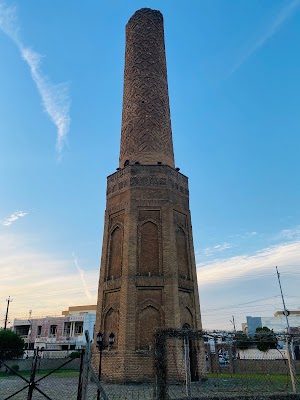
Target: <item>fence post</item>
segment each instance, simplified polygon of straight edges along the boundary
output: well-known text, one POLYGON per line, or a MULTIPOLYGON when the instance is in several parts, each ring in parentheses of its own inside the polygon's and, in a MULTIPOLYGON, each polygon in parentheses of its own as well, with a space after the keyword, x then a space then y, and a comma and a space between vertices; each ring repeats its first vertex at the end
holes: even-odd
POLYGON ((293 391, 293 393, 297 393, 296 382, 296 373, 295 368, 294 361, 292 358, 292 354, 293 348, 291 351, 290 344, 289 335, 287 335, 286 338, 286 344, 288 360, 289 369, 291 380, 293 391))
POLYGON ((78 385, 77 400, 82 400, 82 394, 83 384, 83 380, 84 362, 84 358, 85 352, 83 348, 80 355, 80 367, 79 376, 78 385))
POLYGON ((86 345, 84 355, 84 365, 83 369, 82 386, 82 394, 80 400, 86 400, 89 375, 90 364, 91 354, 90 338, 88 329, 85 332, 86 341, 86 345))
POLYGON ((186 394, 189 399, 191 396, 191 376, 190 365, 189 346, 189 340, 188 335, 187 333, 184 337, 184 347, 185 355, 186 381, 186 394))
POLYGON ((38 356, 39 348, 38 348, 34 350, 34 356, 33 358, 31 372, 29 386, 27 398, 27 400, 32 400, 32 396, 34 388, 35 382, 35 377, 37 365, 38 360, 38 356))

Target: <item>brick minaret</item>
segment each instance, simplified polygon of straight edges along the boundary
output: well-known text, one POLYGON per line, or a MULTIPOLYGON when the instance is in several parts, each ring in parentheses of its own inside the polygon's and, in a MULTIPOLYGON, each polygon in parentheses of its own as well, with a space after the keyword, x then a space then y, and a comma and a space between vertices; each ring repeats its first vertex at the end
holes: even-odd
POLYGON ((141 9, 132 16, 126 27, 126 44, 121 146, 118 171, 107 178, 107 199, 98 297, 97 316, 95 332, 103 331, 107 342, 109 334, 113 332, 116 338, 114 348, 103 353, 103 377, 109 380, 126 381, 140 381, 149 379, 152 375, 152 337, 155 327, 167 327, 180 328, 187 323, 193 329, 201 329, 201 321, 189 204, 188 178, 174 168, 174 159, 169 104, 163 25, 163 18, 160 12, 148 9, 141 9))

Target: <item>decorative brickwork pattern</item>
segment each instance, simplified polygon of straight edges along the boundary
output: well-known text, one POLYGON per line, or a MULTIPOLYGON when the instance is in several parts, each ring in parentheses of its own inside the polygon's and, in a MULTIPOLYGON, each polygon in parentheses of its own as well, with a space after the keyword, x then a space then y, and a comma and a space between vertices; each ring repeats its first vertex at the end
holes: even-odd
POLYGON ((174 159, 170 115, 165 52, 163 18, 161 12, 148 9, 141 9, 134 14, 126 26, 126 44, 122 125, 120 160, 120 167, 123 168, 126 162, 133 164, 138 161, 142 164, 156 164, 160 162, 174 167, 174 159))
MULTIPOLYGON (((133 15, 126 27, 126 53, 123 114, 120 161, 120 169, 107 178, 107 196, 95 332, 103 331, 107 342, 110 331, 115 334, 115 345, 113 349, 103 352, 102 377, 107 380, 123 382, 134 381, 148 381, 153 379, 153 335, 156 328, 181 328, 185 323, 196 329, 201 329, 201 322, 196 271, 189 206, 188 178, 174 168, 173 150, 169 106, 162 15, 157 11, 142 9, 133 15)), ((176 379, 182 356, 182 350, 175 348, 173 357, 172 376, 176 379)))
POLYGON ((149 221, 144 223, 141 227, 141 233, 140 231, 141 239, 141 243, 139 251, 140 255, 140 267, 139 271, 141 275, 159 275, 159 233, 158 226, 151 221, 149 221))
POLYGON ((121 276, 122 264, 122 251, 123 237, 123 233, 121 227, 117 226, 116 226, 111 233, 110 238, 110 251, 109 264, 107 278, 109 280, 112 278, 118 278, 121 276))
POLYGON ((177 257, 178 267, 178 272, 179 276, 185 278, 189 278, 190 275, 189 270, 189 262, 187 244, 187 239, 185 231, 179 226, 175 226, 176 240, 177 257))

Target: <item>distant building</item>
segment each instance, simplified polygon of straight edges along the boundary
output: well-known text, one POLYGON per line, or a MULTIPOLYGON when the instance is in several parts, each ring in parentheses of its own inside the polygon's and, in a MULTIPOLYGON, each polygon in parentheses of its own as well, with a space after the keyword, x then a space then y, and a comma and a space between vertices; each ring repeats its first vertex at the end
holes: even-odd
MULTIPOLYGON (((276 311, 273 317, 254 317, 248 316, 246 317, 247 323, 246 323, 249 335, 255 334, 256 328, 267 327, 275 332, 286 332, 287 328, 286 318, 283 311, 276 311)), ((296 310, 290 311, 288 317, 290 329, 290 333, 296 333, 300 332, 300 310, 296 310)))
POLYGON ((37 347, 41 348, 57 350, 74 350, 80 348, 85 344, 85 331, 89 330, 90 338, 93 339, 93 335, 96 316, 96 305, 86 305, 84 306, 77 306, 69 307, 68 311, 63 311, 61 316, 48 316, 41 318, 19 319, 14 319, 13 331, 18 334, 23 338, 28 349, 33 349, 37 347))
POLYGON ((247 334, 248 334, 248 327, 247 323, 243 323, 241 324, 242 328, 242 331, 247 334))

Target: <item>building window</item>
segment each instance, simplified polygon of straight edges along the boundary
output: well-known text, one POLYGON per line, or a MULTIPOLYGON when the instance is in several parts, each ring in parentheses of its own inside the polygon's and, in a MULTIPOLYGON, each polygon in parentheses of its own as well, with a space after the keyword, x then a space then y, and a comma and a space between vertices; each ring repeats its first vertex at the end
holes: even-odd
POLYGON ((29 335, 30 327, 29 325, 24 325, 20 326, 16 326, 15 329, 15 334, 16 332, 19 336, 23 337, 21 336, 27 336, 29 335))
POLYGON ((69 337, 70 336, 71 324, 70 322, 65 322, 64 325, 64 329, 63 336, 69 337))
POLYGON ((37 329, 37 337, 40 337, 42 333, 42 326, 38 326, 37 329))
POLYGON ((51 337, 55 337, 57 332, 57 325, 51 325, 50 328, 50 332, 49 336, 51 337))
POLYGON ((76 322, 75 325, 75 336, 78 336, 83 334, 83 322, 76 322))

